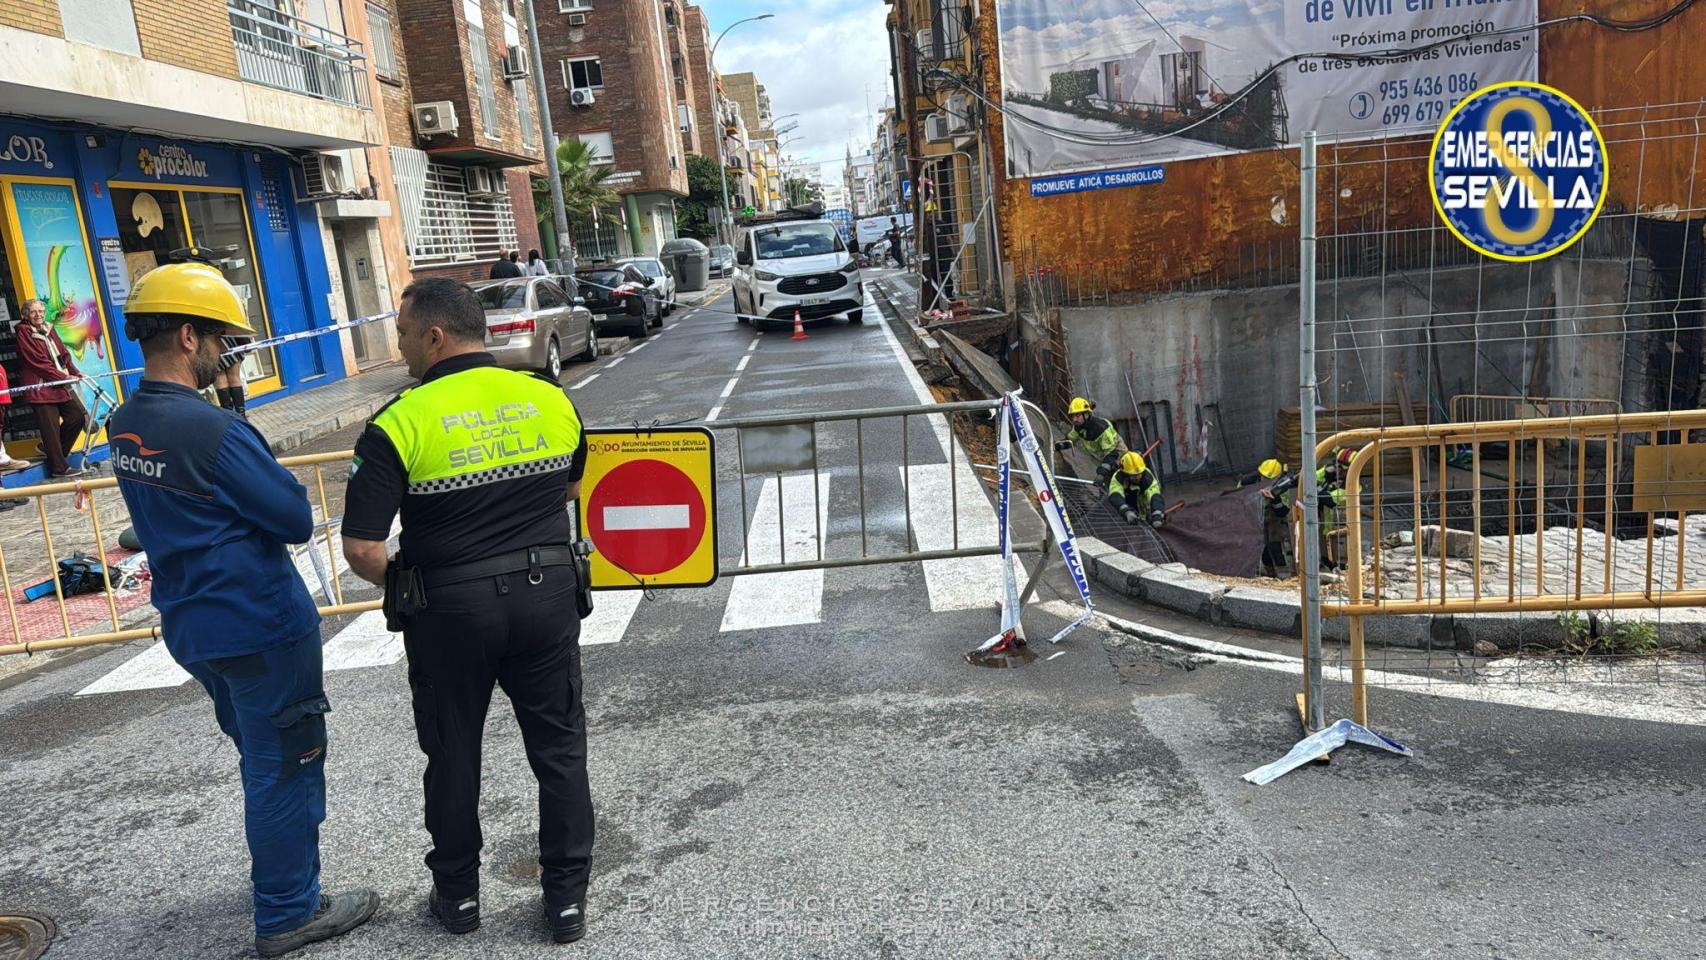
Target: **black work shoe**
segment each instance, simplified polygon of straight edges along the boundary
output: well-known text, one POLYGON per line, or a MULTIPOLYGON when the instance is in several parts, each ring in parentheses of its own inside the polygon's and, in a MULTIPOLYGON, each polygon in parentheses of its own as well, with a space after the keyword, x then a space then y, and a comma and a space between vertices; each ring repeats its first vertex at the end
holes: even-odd
POLYGON ((371 889, 360 889, 332 897, 322 896, 320 905, 311 919, 293 930, 280 934, 256 938, 255 945, 260 956, 264 958, 278 957, 308 945, 342 935, 361 925, 372 917, 380 903, 379 895, 371 889))
POLYGON ((585 933, 585 900, 560 907, 554 907, 547 901, 544 905, 544 916, 551 930, 554 942, 561 944, 573 943, 581 939, 585 933))
POLYGON ((456 901, 441 898, 435 884, 429 894, 428 907, 433 916, 438 919, 445 930, 453 934, 464 934, 476 930, 480 924, 479 903, 477 898, 471 897, 456 901))

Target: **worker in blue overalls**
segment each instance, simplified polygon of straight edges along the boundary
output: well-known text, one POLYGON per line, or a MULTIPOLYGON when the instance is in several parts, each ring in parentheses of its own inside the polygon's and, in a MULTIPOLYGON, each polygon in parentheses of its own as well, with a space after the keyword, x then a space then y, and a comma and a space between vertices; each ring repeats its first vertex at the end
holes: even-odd
POLYGON ((371 889, 324 897, 319 882, 318 829, 325 812, 326 697, 322 685, 320 617, 285 547, 311 539, 314 521, 304 488, 274 457, 260 433, 246 421, 205 401, 198 391, 211 385, 219 368, 223 335, 253 335, 241 298, 201 251, 191 247, 173 255, 186 261, 158 267, 136 281, 125 307, 125 335, 140 343, 145 362, 144 379, 109 422, 110 445, 117 480, 153 574, 152 597, 168 652, 210 693, 218 725, 238 747, 250 856, 257 952, 272 958, 349 931, 372 917, 380 901, 371 889))

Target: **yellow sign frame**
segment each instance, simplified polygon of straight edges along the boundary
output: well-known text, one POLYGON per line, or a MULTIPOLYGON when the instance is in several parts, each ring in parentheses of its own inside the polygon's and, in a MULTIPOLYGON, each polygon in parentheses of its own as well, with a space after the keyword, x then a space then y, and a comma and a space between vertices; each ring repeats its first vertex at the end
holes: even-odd
POLYGON ((703 502, 705 527, 690 557, 669 571, 642 576, 623 569, 596 549, 590 559, 592 590, 623 590, 659 588, 697 588, 711 585, 719 578, 718 535, 715 441, 711 431, 702 427, 661 427, 641 430, 602 428, 586 429, 587 457, 577 509, 578 530, 591 541, 590 506, 602 480, 623 465, 644 461, 655 461, 676 468, 690 480, 703 502))

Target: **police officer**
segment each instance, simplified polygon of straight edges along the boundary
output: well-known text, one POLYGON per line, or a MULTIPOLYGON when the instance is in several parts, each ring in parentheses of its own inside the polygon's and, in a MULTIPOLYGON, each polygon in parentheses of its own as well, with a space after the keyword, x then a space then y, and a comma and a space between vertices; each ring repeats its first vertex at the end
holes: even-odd
POLYGON ((1097 483, 1105 486, 1126 449, 1112 423, 1093 414, 1095 404, 1082 397, 1076 397, 1069 403, 1068 418, 1074 427, 1065 438, 1055 443, 1056 450, 1064 451, 1078 445, 1097 465, 1097 483))
MULTIPOLYGON (((218 724, 237 746, 245 798, 245 830, 251 857, 256 947, 261 957, 274 957, 351 930, 373 916, 380 899, 371 889, 324 897, 319 884, 318 827, 325 815, 326 698, 322 684, 320 618, 284 546, 310 540, 314 522, 304 488, 274 458, 262 436, 245 421, 205 401, 198 393, 216 378, 224 335, 253 333, 240 297, 215 267, 199 261, 161 265, 136 281, 126 305, 125 334, 140 343, 145 362, 144 379, 110 421, 112 459, 119 486, 153 573, 152 602, 160 613, 165 647, 211 696, 218 724)), ((194 248, 175 255, 194 258, 194 248)))
POLYGON ((376 413, 356 445, 343 526, 345 555, 358 575, 386 586, 388 611, 403 632, 419 743, 426 756, 425 822, 433 844, 425 859, 434 879, 427 906, 448 932, 465 934, 479 926, 478 886, 482 835, 478 815, 483 727, 494 683, 501 685, 513 705, 540 794, 539 852, 546 918, 556 943, 582 938, 594 823, 586 766, 586 738, 579 646, 580 623, 568 501, 578 498, 586 451, 581 422, 562 388, 549 377, 501 369, 484 349, 485 315, 474 291, 449 279, 423 279, 404 290, 397 322, 399 348, 419 383, 376 413), (400 553, 387 564, 387 533, 401 510, 400 553))
POLYGON ((1107 485, 1109 502, 1122 516, 1128 524, 1136 525, 1145 519, 1153 527, 1159 528, 1165 523, 1165 509, 1158 478, 1148 470, 1145 460, 1138 452, 1128 452, 1120 458, 1118 468, 1111 476, 1107 485))

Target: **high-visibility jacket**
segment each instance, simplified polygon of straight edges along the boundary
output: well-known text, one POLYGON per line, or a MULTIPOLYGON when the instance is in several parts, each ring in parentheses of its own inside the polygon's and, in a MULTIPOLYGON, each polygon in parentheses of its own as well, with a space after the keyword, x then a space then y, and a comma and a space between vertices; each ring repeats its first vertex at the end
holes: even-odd
POLYGON ((358 444, 346 501, 344 534, 364 539, 384 539, 399 508, 402 516, 401 551, 411 565, 428 567, 466 563, 539 545, 568 543, 573 531, 563 496, 585 466, 585 436, 579 416, 560 385, 544 377, 498 368, 489 354, 460 355, 435 365, 420 385, 403 393, 374 416, 358 444))
POLYGON ((1095 460, 1102 461, 1126 451, 1123 442, 1111 421, 1091 415, 1086 417, 1082 426, 1074 427, 1065 438, 1095 460))
POLYGON ((1109 500, 1117 508, 1123 505, 1130 506, 1139 513, 1146 515, 1155 510, 1163 509, 1161 498, 1161 486, 1155 474, 1148 470, 1136 475, 1116 470, 1110 478, 1108 484, 1109 500))

